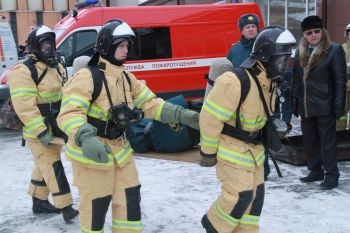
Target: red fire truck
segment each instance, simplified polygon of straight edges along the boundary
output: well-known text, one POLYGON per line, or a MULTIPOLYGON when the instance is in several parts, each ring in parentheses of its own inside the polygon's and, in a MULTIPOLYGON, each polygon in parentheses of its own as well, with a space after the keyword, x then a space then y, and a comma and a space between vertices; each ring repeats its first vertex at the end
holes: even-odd
POLYGON ((145 6, 123 7, 100 7, 81 9, 76 16, 69 15, 55 25, 54 30, 57 36, 57 48, 64 55, 67 67, 71 67, 74 59, 79 56, 86 55, 91 56, 94 51, 94 46, 97 34, 102 25, 110 19, 122 19, 132 27, 136 35, 136 39, 129 53, 126 69, 134 73, 138 79, 145 81, 150 89, 160 97, 167 99, 173 96, 183 94, 186 98, 191 99, 203 96, 210 65, 215 59, 226 57, 228 51, 232 44, 239 40, 241 34, 238 27, 238 20, 241 15, 247 13, 254 13, 259 16, 262 28, 263 22, 258 5, 253 3, 237 3, 232 4, 185 5, 177 6, 145 6))

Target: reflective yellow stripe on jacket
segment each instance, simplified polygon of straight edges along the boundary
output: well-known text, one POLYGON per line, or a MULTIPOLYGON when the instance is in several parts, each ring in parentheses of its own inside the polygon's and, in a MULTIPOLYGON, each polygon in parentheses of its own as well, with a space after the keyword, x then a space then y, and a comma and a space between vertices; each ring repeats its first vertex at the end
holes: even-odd
MULTIPOLYGON (((139 93, 135 97, 134 103, 137 108, 142 108, 142 105, 147 102, 151 100, 152 101, 151 99, 156 97, 154 93, 146 86, 144 86, 139 93)), ((162 101, 159 106, 154 117, 154 119, 160 121, 161 112, 163 108, 164 102, 165 101, 162 101)), ((145 113, 146 115, 146 112, 145 113)), ((153 116, 152 117, 153 119, 153 116)))
POLYGON ((60 101, 62 99, 62 95, 63 95, 62 91, 57 91, 59 92, 45 93, 38 94, 44 101, 45 102, 47 103, 60 101))
MULTIPOLYGON (((241 125, 243 129, 252 129, 254 130, 258 128, 263 128, 263 127, 267 121, 267 117, 266 116, 258 118, 259 119, 248 119, 243 116, 245 115, 240 114, 240 119, 241 125)), ((236 118, 236 114, 234 114, 233 119, 234 121, 236 118)))
POLYGON ((200 142, 202 146, 211 147, 217 148, 219 144, 219 138, 216 138, 212 137, 202 134, 200 136, 200 142))
POLYGON ((99 119, 103 121, 108 121, 108 113, 103 110, 102 108, 98 107, 93 104, 92 104, 89 110, 88 111, 87 115, 94 118, 99 119))
POLYGON ((108 154, 109 162, 107 163, 98 163, 93 161, 89 159, 85 156, 84 155, 80 147, 74 146, 73 146, 69 143, 68 142, 67 147, 66 154, 72 159, 80 162, 86 164, 92 164, 104 166, 112 166, 113 164, 113 158, 116 160, 119 165, 122 165, 129 157, 133 152, 133 150, 130 145, 131 144, 127 143, 123 146, 122 146, 120 150, 113 154, 108 154))
POLYGON ((141 105, 148 100, 154 97, 155 95, 150 91, 148 87, 145 86, 141 92, 140 93, 140 94, 135 97, 135 106, 139 108, 141 108, 141 105))
POLYGON ((107 162, 109 163, 98 163, 91 160, 84 156, 82 151, 80 148, 76 147, 73 146, 68 143, 67 146, 66 154, 72 159, 80 162, 86 164, 93 164, 101 166, 112 166, 113 164, 113 158, 111 154, 108 154, 109 161, 107 162))
POLYGON ((63 98, 61 106, 61 111, 65 110, 69 105, 72 105, 77 107, 81 109, 86 113, 90 105, 90 101, 85 98, 79 96, 73 95, 69 95, 71 96, 65 97, 63 98))
POLYGON ((27 123, 23 128, 23 136, 27 137, 28 138, 37 138, 35 134, 34 135, 33 130, 37 129, 41 127, 45 126, 44 119, 44 117, 38 117, 27 123))
POLYGON ((37 88, 32 88, 28 87, 26 88, 20 88, 10 89, 10 93, 11 97, 12 100, 18 97, 28 97, 26 96, 36 97, 38 95, 37 88))
POLYGON ((86 124, 86 119, 82 116, 76 116, 78 117, 73 117, 65 121, 63 121, 61 126, 62 130, 66 135, 70 135, 73 129, 78 128, 83 125, 86 124))
POLYGON ((119 165, 122 165, 127 159, 129 157, 133 151, 133 150, 130 145, 129 143, 126 143, 118 152, 114 154, 114 157, 117 161, 119 165))
POLYGON ((204 104, 203 108, 213 115, 217 118, 223 121, 227 121, 228 120, 232 117, 233 113, 232 111, 226 109, 213 101, 206 99, 206 100, 204 103, 204 104))
POLYGON ((254 167, 255 163, 256 162, 258 166, 262 165, 264 163, 265 157, 265 152, 264 148, 259 154, 255 156, 255 161, 254 158, 250 153, 246 154, 241 153, 225 148, 220 145, 219 145, 218 149, 217 156, 223 159, 232 163, 238 164, 245 167, 252 168, 254 167))

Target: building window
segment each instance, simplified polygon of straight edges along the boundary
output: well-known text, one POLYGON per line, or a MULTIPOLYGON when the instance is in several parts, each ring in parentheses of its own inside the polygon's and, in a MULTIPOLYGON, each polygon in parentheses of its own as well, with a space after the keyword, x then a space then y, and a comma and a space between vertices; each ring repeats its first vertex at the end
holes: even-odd
POLYGON ((305 8, 306 7, 305 0, 289 0, 288 3, 288 28, 296 38, 300 39, 302 36, 301 25, 300 27, 301 22, 306 15, 305 8))
POLYGON ((315 15, 316 13, 316 5, 315 0, 288 0, 288 12, 287 27, 293 34, 298 40, 303 36, 302 33, 300 24, 305 17, 311 15, 315 15))
POLYGON ((272 0, 268 1, 264 1, 262 9, 266 12, 268 12, 267 16, 265 21, 266 25, 277 25, 281 26, 286 27, 293 33, 297 40, 300 40, 302 36, 300 25, 302 20, 307 16, 316 14, 316 0, 272 0))
POLYGON ((285 25, 285 0, 271 0, 270 3, 270 21, 269 19, 270 25, 286 26, 285 25))

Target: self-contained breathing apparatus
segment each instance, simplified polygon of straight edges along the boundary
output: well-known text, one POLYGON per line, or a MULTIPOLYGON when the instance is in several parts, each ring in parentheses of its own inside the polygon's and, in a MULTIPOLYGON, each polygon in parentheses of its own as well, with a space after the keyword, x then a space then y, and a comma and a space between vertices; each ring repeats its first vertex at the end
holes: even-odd
POLYGON ((137 124, 143 117, 143 113, 141 109, 137 108, 132 109, 124 102, 120 104, 115 106, 111 107, 108 112, 108 118, 110 122, 113 122, 113 131, 120 132, 126 136, 133 136, 133 132, 131 128, 131 126, 137 124))
MULTIPOLYGON (((61 104, 61 100, 56 102, 50 103, 38 104, 38 107, 42 116, 44 117, 44 122, 48 129, 51 128, 51 130, 54 136, 63 138, 66 143, 68 140, 68 136, 58 127, 56 119, 59 113, 61 104)), ((31 73, 31 76, 35 84, 38 86, 47 73, 47 69, 38 77, 37 69, 36 68, 33 61, 31 59, 28 59, 22 63, 27 66, 31 73)), ((62 86, 66 79, 59 71, 60 76, 61 74, 62 76, 63 81, 62 86)))
MULTIPOLYGON (((107 116, 107 121, 102 120, 88 116, 88 123, 92 125, 97 128, 97 135, 104 138, 111 139, 116 139, 122 136, 132 136, 133 132, 131 127, 141 121, 143 114, 142 110, 136 107, 132 109, 127 105, 125 91, 124 78, 123 81, 124 99, 125 101, 118 105, 114 105, 112 101, 108 86, 107 81, 103 72, 96 66, 88 66, 92 74, 94 85, 94 91, 92 97, 91 104, 95 101, 101 92, 102 85, 102 81, 105 87, 110 106, 107 116)), ((131 86, 130 79, 125 71, 123 73, 129 84, 131 86)))
POLYGON ((62 101, 58 101, 58 102, 49 103, 45 104, 38 104, 38 107, 42 116, 44 117, 44 122, 48 129, 51 128, 51 133, 52 131, 53 136, 62 138, 65 142, 65 144, 68 140, 68 136, 58 127, 57 120, 56 120, 60 110, 61 102, 62 101))
MULTIPOLYGON (((57 70, 62 79, 62 86, 67 80, 67 69, 65 75, 58 65, 61 64, 64 69, 66 69, 63 62, 60 58, 56 51, 55 34, 51 29, 43 25, 35 28, 28 34, 27 43, 29 53, 35 55, 36 59, 31 56, 28 56, 28 59, 23 62, 31 72, 31 76, 37 87, 45 76, 47 72, 49 67, 57 70), (37 59, 44 63, 48 66, 43 72, 39 77, 38 72, 35 66, 37 59)), ((49 130, 50 127, 54 136, 63 138, 66 143, 69 140, 66 134, 58 127, 56 119, 60 111, 61 101, 56 102, 50 103, 38 104, 38 107, 42 116, 44 117, 44 122, 49 130)))
MULTIPOLYGON (((261 71, 256 64, 259 60, 266 70, 267 76, 271 80, 270 92, 274 92, 273 88, 282 84, 288 68, 288 63, 291 53, 291 47, 297 43, 293 35, 287 30, 282 27, 276 26, 270 26, 263 29, 256 39, 253 48, 251 56, 242 63, 239 69, 234 70, 241 84, 241 97, 236 112, 236 127, 226 124, 225 123, 222 133, 236 138, 249 143, 259 144, 262 142, 267 151, 270 155, 270 151, 279 151, 282 147, 280 137, 272 120, 263 94, 261 86, 257 78, 258 75, 261 71), (267 121, 264 127, 256 132, 250 132, 242 129, 239 119, 240 119, 240 107, 245 98, 248 93, 250 86, 250 81, 246 72, 249 72, 258 87, 259 93, 267 119, 267 121)), ((272 156, 271 155, 277 171, 280 177, 282 176, 272 156)))
POLYGON ((258 144, 262 143, 261 130, 259 130, 255 132, 250 132, 242 129, 240 119, 240 109, 241 105, 245 100, 249 92, 250 88, 250 83, 249 78, 247 74, 243 69, 239 67, 240 68, 234 68, 233 71, 235 73, 241 84, 241 94, 239 102, 237 107, 236 114, 236 127, 230 125, 226 123, 224 125, 222 132, 224 134, 238 139, 244 141, 248 143, 258 144))
MULTIPOLYGON (((97 36, 96 42, 95 53, 91 58, 88 64, 92 75, 94 86, 90 107, 100 94, 102 88, 102 84, 104 84, 110 106, 107 117, 107 121, 88 116, 88 123, 97 128, 97 136, 110 139, 118 139, 121 135, 125 137, 132 132, 131 126, 138 123, 142 119, 143 115, 142 111, 136 108, 132 109, 127 105, 127 102, 124 78, 123 79, 124 102, 118 105, 114 105, 110 94, 107 81, 104 73, 100 70, 105 70, 106 64, 98 61, 101 56, 108 60, 114 65, 120 66, 124 61, 115 60, 114 54, 118 44, 125 40, 129 41, 131 43, 136 36, 128 24, 118 19, 108 21, 103 27, 102 27, 97 36)), ((131 82, 128 75, 124 70, 123 74, 131 88, 131 82)))

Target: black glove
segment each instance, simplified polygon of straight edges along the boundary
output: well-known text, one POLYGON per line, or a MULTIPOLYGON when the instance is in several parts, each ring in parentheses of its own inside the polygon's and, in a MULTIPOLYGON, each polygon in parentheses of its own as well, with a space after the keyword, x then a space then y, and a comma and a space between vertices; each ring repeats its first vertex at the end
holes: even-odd
POLYGON ((215 157, 202 157, 199 163, 200 166, 205 167, 210 167, 215 166, 217 162, 217 158, 215 157))
POLYGON ((217 161, 216 154, 207 154, 201 151, 200 154, 202 157, 199 163, 200 166, 205 167, 211 167, 216 165, 217 161))

